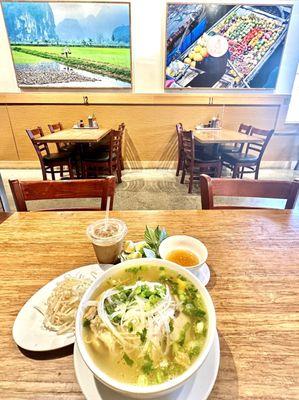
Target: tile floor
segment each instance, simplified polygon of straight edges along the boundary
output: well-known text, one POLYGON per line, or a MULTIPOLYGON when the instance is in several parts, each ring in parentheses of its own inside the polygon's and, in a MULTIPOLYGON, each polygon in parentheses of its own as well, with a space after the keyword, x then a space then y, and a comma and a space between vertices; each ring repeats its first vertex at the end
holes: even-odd
MULTIPOLYGON (((142 170, 127 170, 123 171, 123 182, 117 186, 114 207, 115 210, 162 209, 200 209, 201 205, 199 187, 196 183, 192 194, 188 194, 188 181, 183 185, 179 183, 180 178, 176 177, 174 170, 162 169, 144 169, 142 170)), ((33 180, 37 180, 41 179, 41 174, 40 170, 30 169, 7 169, 0 171, 5 185, 7 195, 11 209, 15 209, 8 183, 8 179, 33 180)), ((97 207, 97 200, 72 200, 53 201, 45 201, 35 202, 29 205, 29 209, 64 207, 88 206, 97 207)), ((243 205, 247 204, 262 207, 284 208, 284 201, 278 200, 231 198, 229 199, 219 198, 219 203, 223 203, 231 205, 243 205)), ((287 169, 260 169, 260 179, 291 180, 295 178, 299 178, 299 171, 294 171, 287 169)), ((299 200, 295 208, 299 209, 299 200)))

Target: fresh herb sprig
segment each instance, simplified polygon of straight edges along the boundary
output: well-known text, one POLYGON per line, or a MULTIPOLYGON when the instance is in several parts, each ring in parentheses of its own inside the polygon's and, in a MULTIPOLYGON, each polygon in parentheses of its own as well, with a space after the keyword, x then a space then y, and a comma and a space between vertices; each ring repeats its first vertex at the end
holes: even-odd
POLYGON ((168 237, 167 233, 165 229, 166 228, 161 228, 158 226, 154 229, 147 226, 146 227, 144 237, 146 244, 146 248, 145 246, 143 250, 144 252, 146 257, 155 257, 160 258, 159 249, 159 247, 162 241, 168 237))

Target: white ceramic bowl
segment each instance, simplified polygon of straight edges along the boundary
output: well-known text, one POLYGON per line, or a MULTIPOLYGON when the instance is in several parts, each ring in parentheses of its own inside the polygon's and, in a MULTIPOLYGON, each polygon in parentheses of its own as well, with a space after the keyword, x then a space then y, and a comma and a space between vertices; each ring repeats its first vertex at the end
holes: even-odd
POLYGON ((191 252, 197 256, 200 262, 196 265, 182 268, 186 269, 191 270, 197 269, 203 265, 206 261, 208 256, 208 251, 206 247, 202 242, 195 238, 190 236, 184 235, 174 235, 169 237, 162 241, 159 248, 159 253, 162 259, 166 260, 167 256, 171 251, 181 249, 187 250, 191 252))
POLYGON ((165 260, 157 259, 136 259, 129 260, 112 267, 104 272, 91 286, 86 292, 82 299, 77 313, 75 333, 79 350, 85 363, 95 376, 99 380, 104 384, 114 390, 130 397, 143 399, 148 398, 152 398, 170 393, 181 386, 197 371, 204 361, 211 348, 213 342, 216 329, 216 318, 214 306, 210 295, 202 284, 193 274, 174 263, 165 260), (201 353, 191 366, 182 374, 171 380, 160 384, 148 386, 139 386, 130 384, 126 384, 113 379, 103 372, 93 361, 86 348, 82 335, 83 328, 82 323, 83 317, 88 300, 92 298, 94 293, 101 283, 113 275, 119 270, 134 266, 145 265, 152 265, 164 266, 167 269, 178 272, 192 282, 199 291, 204 301, 207 310, 208 326, 206 341, 201 353))

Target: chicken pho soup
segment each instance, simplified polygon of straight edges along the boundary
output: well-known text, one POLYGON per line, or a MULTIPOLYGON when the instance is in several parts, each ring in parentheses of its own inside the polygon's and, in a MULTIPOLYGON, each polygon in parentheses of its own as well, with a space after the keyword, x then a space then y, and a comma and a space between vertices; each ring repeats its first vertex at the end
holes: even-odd
POLYGON ((142 386, 158 384, 169 380, 183 373, 194 362, 201 352, 205 343, 207 331, 207 318, 205 304, 199 292, 188 279, 174 271, 168 270, 162 266, 143 265, 121 270, 117 272, 100 286, 86 308, 83 319, 83 338, 92 359, 100 369, 112 378, 121 382, 142 386))

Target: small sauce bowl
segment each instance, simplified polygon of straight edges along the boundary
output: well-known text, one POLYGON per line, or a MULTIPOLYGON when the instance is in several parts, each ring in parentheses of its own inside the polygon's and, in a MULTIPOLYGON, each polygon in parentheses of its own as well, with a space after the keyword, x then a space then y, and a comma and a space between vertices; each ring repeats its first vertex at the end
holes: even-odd
POLYGON ((198 258, 198 262, 196 265, 186 266, 182 266, 182 268, 185 268, 192 272, 196 274, 198 273, 200 268, 205 265, 208 255, 208 251, 206 247, 202 242, 197 239, 190 236, 184 235, 175 235, 169 237, 162 241, 159 247, 159 252, 161 259, 168 260, 168 256, 171 252, 181 250, 185 250, 194 254, 198 258))

